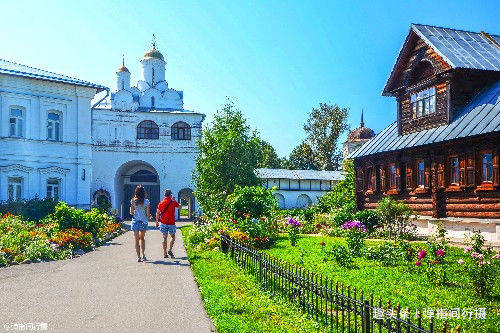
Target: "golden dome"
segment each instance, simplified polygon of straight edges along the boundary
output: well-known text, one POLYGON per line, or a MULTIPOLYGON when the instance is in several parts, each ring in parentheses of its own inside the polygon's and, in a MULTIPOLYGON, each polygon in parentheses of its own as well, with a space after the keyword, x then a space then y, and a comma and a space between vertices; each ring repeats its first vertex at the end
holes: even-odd
POLYGON ((145 53, 143 57, 143 59, 155 58, 160 60, 164 61, 164 58, 160 51, 157 50, 155 46, 155 44, 153 44, 153 48, 145 53))
POLYGON ((118 68, 117 72, 129 72, 128 68, 124 66, 120 66, 122 67, 118 68))

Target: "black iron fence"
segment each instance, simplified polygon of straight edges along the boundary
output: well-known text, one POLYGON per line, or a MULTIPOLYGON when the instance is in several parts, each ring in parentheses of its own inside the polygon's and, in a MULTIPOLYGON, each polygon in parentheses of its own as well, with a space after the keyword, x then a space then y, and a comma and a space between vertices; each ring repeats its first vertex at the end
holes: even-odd
MULTIPOLYGON (((255 276, 263 287, 274 295, 282 297, 295 304, 306 313, 332 331, 343 332, 360 332, 364 333, 375 332, 417 332, 421 333, 438 332, 449 332, 445 321, 437 328, 432 318, 422 319, 422 312, 415 309, 402 308, 398 305, 394 306, 389 302, 384 303, 380 298, 375 300, 372 294, 366 296, 362 291, 344 285, 295 265, 291 264, 250 247, 225 235, 221 235, 221 248, 223 252, 228 253, 235 262, 251 275, 255 276)), ((454 332, 460 332, 459 327, 454 332)))

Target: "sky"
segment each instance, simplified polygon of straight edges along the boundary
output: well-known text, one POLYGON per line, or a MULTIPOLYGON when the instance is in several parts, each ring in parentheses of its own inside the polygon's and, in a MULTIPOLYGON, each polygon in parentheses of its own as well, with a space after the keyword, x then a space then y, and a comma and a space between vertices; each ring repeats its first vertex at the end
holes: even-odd
POLYGON ((258 130, 262 138, 273 145, 280 156, 288 155, 306 136, 303 126, 312 108, 327 103, 349 108, 349 123, 352 129, 359 126, 361 110, 364 109, 365 125, 379 132, 396 119, 396 103, 394 98, 380 96, 411 23, 418 23, 500 34, 499 19, 500 1, 315 1, 311 0, 265 1, 189 1, 19 1, 2 1, 1 7, 3 14, 0 23, 0 58, 94 82, 115 89, 115 73, 125 54, 125 64, 131 72, 132 85, 140 78, 140 57, 151 47, 152 33, 156 35, 157 46, 167 61, 166 79, 170 87, 184 92, 184 108, 207 114, 205 126, 212 122, 214 114, 230 97, 244 114, 252 128, 258 130))

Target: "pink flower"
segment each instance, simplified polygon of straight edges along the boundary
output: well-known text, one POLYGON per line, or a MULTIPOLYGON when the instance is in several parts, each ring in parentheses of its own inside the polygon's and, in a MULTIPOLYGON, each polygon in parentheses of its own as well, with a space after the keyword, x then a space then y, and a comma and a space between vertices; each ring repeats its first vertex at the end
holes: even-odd
POLYGON ((494 259, 500 259, 500 254, 496 254, 491 258, 494 259))
POLYGON ((467 247, 465 248, 464 249, 464 253, 468 253, 468 252, 472 251, 472 247, 467 247))
POLYGON ((223 230, 221 229, 219 229, 218 232, 218 234, 223 234, 223 230))
POLYGON ((445 256, 445 251, 441 249, 438 249, 436 252, 436 256, 441 257, 445 256))
POLYGON ((439 259, 434 260, 432 263, 435 264, 439 264, 440 263, 439 259))
POLYGON ((417 258, 420 259, 422 259, 426 257, 426 251, 424 250, 420 250, 422 251, 419 251, 417 258))
POLYGON ((465 261, 463 259, 459 259, 461 260, 458 260, 458 264, 461 265, 465 264, 465 261))
POLYGON ((421 261, 419 261, 415 262, 416 267, 417 266, 420 266, 421 265, 421 261))
POLYGON ((480 261, 477 263, 479 267, 480 266, 481 266, 485 264, 485 262, 484 261, 480 261))
POLYGON ((478 258, 480 254, 477 252, 472 252, 471 255, 471 257, 478 258))

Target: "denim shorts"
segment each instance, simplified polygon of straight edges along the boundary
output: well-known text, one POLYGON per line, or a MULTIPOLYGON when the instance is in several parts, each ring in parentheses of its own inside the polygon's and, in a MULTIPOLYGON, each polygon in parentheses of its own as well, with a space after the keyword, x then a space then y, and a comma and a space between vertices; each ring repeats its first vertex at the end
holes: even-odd
POLYGON ((147 230, 148 226, 148 223, 144 221, 140 221, 132 220, 130 230, 133 231, 143 231, 147 230))
POLYGON ((168 225, 161 223, 160 224, 160 228, 159 228, 162 233, 165 234, 169 233, 171 235, 175 235, 176 231, 176 226, 174 225, 168 225))

